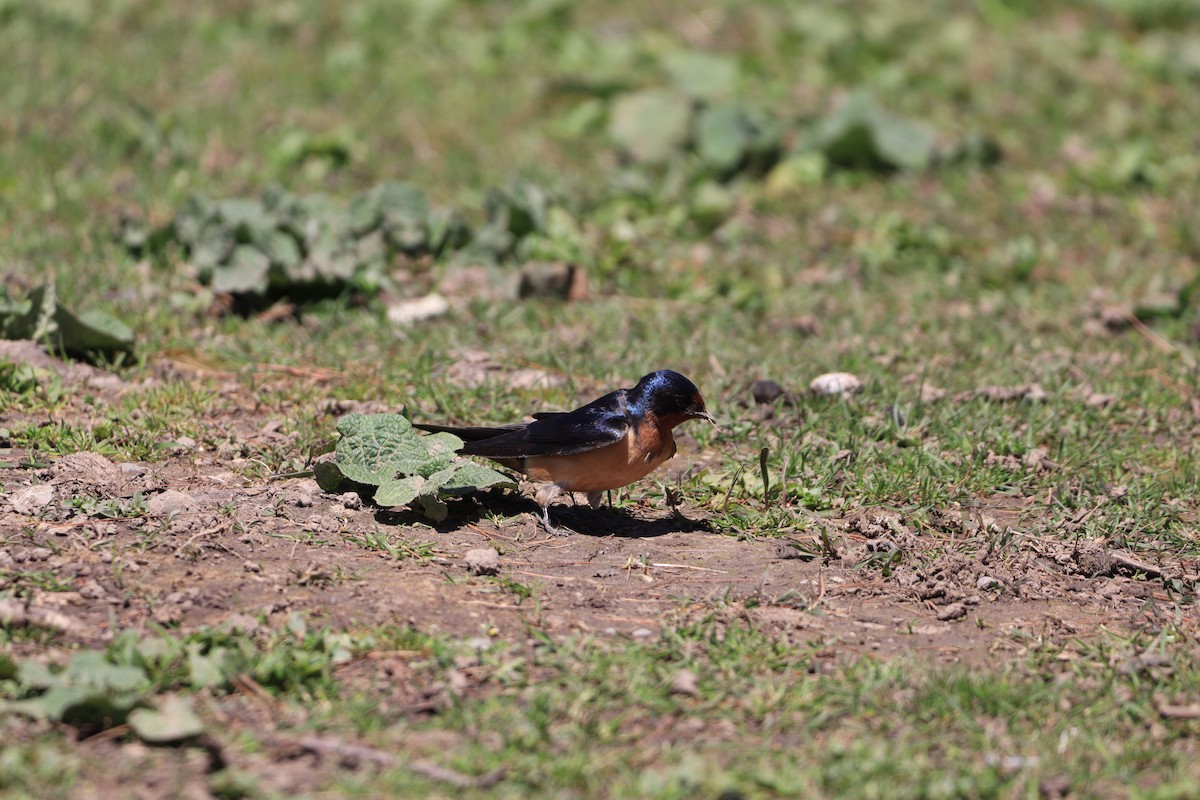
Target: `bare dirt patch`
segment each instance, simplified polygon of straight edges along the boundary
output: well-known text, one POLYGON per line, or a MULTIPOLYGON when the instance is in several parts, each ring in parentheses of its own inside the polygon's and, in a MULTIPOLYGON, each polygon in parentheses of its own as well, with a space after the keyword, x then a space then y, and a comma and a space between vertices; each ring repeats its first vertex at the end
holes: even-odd
MULTIPOLYGON (((648 504, 614 510, 559 506, 558 520, 576 533, 549 537, 533 523, 533 503, 520 496, 493 493, 454 503, 449 521, 432 528, 418 517, 375 508, 354 495, 328 496, 310 479, 251 481, 235 451, 183 451, 159 463, 115 463, 95 453, 75 453, 41 467, 12 468, 0 474, 5 496, 0 515, 6 545, 0 552, 0 584, 21 589, 28 623, 56 619, 63 634, 82 643, 103 643, 118 629, 193 628, 201 626, 277 626, 296 611, 341 629, 395 622, 461 637, 517 636, 527 624, 557 635, 577 631, 648 639, 677 617, 732 607, 791 643, 818 643, 841 656, 916 654, 947 661, 978 661, 1045 640, 1154 625, 1157 618, 1196 615, 1171 588, 1195 581, 1195 563, 1151 564, 1108 549, 1100 542, 1071 543, 1048 533, 1036 501, 1007 499, 939 511, 933 525, 881 510, 799 518, 798 532, 782 538, 734 536, 714 530, 701 510, 674 514, 648 504), (475 574, 465 565, 467 551, 488 546, 499 552, 499 572, 475 574)), ((268 414, 236 421, 247 438, 279 436, 268 414)))

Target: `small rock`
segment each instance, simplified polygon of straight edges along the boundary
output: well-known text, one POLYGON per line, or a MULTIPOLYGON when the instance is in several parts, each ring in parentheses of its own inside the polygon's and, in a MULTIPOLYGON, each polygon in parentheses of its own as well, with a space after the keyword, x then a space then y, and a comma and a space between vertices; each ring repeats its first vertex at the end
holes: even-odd
POLYGON ((790 325, 793 332, 806 337, 819 335, 823 327, 819 319, 810 314, 803 314, 791 320, 790 325))
POLYGON ((938 621, 950 621, 959 619, 967 615, 966 605, 960 602, 956 602, 945 606, 937 615, 938 621))
POLYGON ((363 504, 361 496, 355 492, 347 492, 340 495, 339 500, 346 509, 357 510, 361 509, 363 504))
POLYGON ((447 313, 450 309, 449 302, 442 296, 436 293, 432 293, 420 298, 400 301, 393 304, 387 309, 387 320, 395 325, 406 327, 424 321, 436 318, 447 313))
POLYGON ((645 628, 638 628, 631 633, 632 637, 640 639, 644 639, 652 637, 654 633, 651 629, 645 628))
POLYGON ((177 437, 174 441, 177 450, 194 450, 198 444, 194 438, 185 435, 177 437))
POLYGON ((465 563, 469 572, 476 575, 494 575, 499 573, 500 567, 499 554, 493 547, 470 549, 465 555, 465 563))
POLYGON ((839 395, 843 396, 861 392, 863 387, 861 380, 853 374, 844 372, 822 374, 809 383, 809 390, 816 395, 828 396, 839 395))
POLYGON ((259 573, 262 571, 262 567, 260 563, 250 560, 246 560, 243 564, 244 571, 252 573, 259 573))
POLYGON ((198 510, 200 504, 193 496, 173 489, 168 489, 150 498, 147 502, 147 513, 153 516, 172 516, 184 511, 198 510))
POLYGON ((981 591, 986 591, 994 588, 998 588, 1002 585, 1000 581, 992 576, 982 575, 977 580, 977 589, 981 591))
POLYGON ((814 557, 810 554, 802 551, 794 545, 789 543, 780 543, 776 545, 774 557, 781 560, 792 559, 810 559, 814 557))
POLYGON ((587 277, 585 272, 574 265, 560 262, 530 262, 522 267, 516 296, 521 299, 537 297, 567 300, 581 300, 587 297, 587 277))
POLYGON ((785 391, 783 387, 775 381, 769 380, 755 380, 751 386, 751 393, 756 404, 764 405, 772 403, 784 395, 785 391))
POLYGON ((302 508, 312 507, 314 503, 314 498, 310 493, 304 492, 297 492, 294 498, 295 506, 302 508))
POLYGON ((1068 776, 1059 774, 1043 778, 1038 785, 1039 796, 1047 800, 1061 800, 1068 797, 1071 793, 1072 779, 1068 776))
POLYGON ((671 682, 670 689, 670 694, 678 694, 693 697, 698 694, 698 679, 695 673, 687 669, 681 669, 676 673, 671 682))
POLYGON ((18 514, 26 516, 34 516, 53 501, 54 495, 54 487, 50 484, 38 484, 20 490, 13 494, 10 500, 13 510, 18 514))
POLYGON ((94 579, 89 579, 85 580, 78 590, 80 597, 87 599, 102 599, 108 594, 101 585, 94 579))

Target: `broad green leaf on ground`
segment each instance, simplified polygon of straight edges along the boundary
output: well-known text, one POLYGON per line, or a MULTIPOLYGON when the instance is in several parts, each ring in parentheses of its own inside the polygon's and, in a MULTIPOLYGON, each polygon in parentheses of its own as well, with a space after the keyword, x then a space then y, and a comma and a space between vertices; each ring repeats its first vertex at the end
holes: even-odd
POLYGON ((330 465, 327 461, 318 476, 319 484, 327 491, 336 491, 344 479, 375 487, 374 501, 380 506, 397 507, 418 503, 426 514, 436 519, 443 519, 448 509, 437 499, 438 493, 451 494, 493 487, 511 488, 513 484, 509 478, 495 470, 459 457, 455 454, 463 441, 449 433, 418 434, 406 418, 395 414, 364 415, 355 413, 342 418, 336 427, 341 436, 335 448, 335 461, 330 465))
POLYGON ((213 269, 211 283, 214 290, 231 294, 241 294, 259 292, 267 287, 269 278, 270 260, 261 250, 249 245, 240 245, 235 248, 228 262, 216 265, 213 269))
POLYGON ((687 142, 692 112, 692 100, 686 95, 670 89, 648 89, 621 95, 615 98, 610 112, 609 133, 614 142, 636 161, 653 164, 665 162, 687 142))
POLYGON ((150 683, 144 671, 138 667, 112 664, 101 653, 86 651, 74 654, 62 672, 54 672, 40 664, 25 661, 19 665, 16 682, 30 696, 0 705, 0 710, 49 721, 92 724, 123 720, 128 712, 139 703, 150 689, 150 683))
POLYGON ((8 295, 6 290, 0 290, 0 337, 8 339, 28 339, 40 342, 51 349, 78 355, 97 354, 109 354, 132 351, 135 333, 127 326, 108 314, 93 309, 78 315, 59 301, 54 280, 48 280, 29 293, 26 300, 15 300, 8 295))
POLYGON ((463 460, 457 463, 452 474, 449 475, 439 488, 444 491, 451 492, 469 491, 498 486, 512 487, 511 479, 496 470, 485 465, 463 460))
POLYGON ((238 296, 302 290, 305 297, 349 287, 369 293, 386 287, 396 261, 421 257, 450 258, 461 253, 466 259, 496 262, 509 257, 521 238, 543 230, 551 204, 546 190, 531 182, 517 181, 486 193, 485 209, 488 221, 477 233, 467 223, 467 214, 459 208, 432 206, 423 190, 404 182, 392 181, 377 185, 349 199, 344 206, 323 195, 296 195, 279 188, 265 189, 260 198, 235 198, 216 201, 196 195, 186 201, 170 224, 148 234, 128 225, 122 236, 131 249, 151 248, 162 263, 171 260, 166 243, 175 242, 198 277, 217 291, 238 296))
POLYGON ((688 96, 700 100, 712 100, 731 96, 736 92, 739 75, 738 64, 733 58, 704 51, 690 50, 675 50, 664 54, 660 60, 662 65, 669 75, 675 87, 688 96))
POLYGON ((173 695, 160 699, 157 708, 138 708, 131 711, 128 716, 128 723, 135 734, 144 741, 156 744, 181 741, 201 734, 204 730, 204 724, 195 713, 189 700, 173 695))
POLYGON ((338 467, 347 478, 357 482, 379 486, 401 474, 419 474, 419 468, 427 459, 427 449, 414 433, 410 422, 399 414, 375 414, 367 415, 352 413, 342 418, 336 426, 341 436, 335 447, 338 467))
POLYGON ((832 164, 846 167, 876 169, 901 169, 918 170, 930 165, 934 153, 935 139, 933 131, 923 124, 894 114, 886 110, 867 92, 860 91, 852 94, 845 103, 822 122, 816 132, 816 145, 832 164))
POLYGON ((418 475, 388 479, 380 484, 374 499, 380 506, 397 507, 407 505, 415 500, 421 493, 426 484, 426 479, 418 475))

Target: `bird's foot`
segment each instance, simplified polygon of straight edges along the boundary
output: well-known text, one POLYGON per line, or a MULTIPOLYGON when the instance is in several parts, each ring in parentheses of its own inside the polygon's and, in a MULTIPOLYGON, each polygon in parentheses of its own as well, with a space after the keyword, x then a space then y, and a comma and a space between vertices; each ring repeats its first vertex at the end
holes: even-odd
POLYGON ((544 507, 541 514, 538 518, 538 522, 544 531, 549 534, 559 536, 567 536, 574 532, 567 528, 554 526, 550 518, 548 507, 544 507))

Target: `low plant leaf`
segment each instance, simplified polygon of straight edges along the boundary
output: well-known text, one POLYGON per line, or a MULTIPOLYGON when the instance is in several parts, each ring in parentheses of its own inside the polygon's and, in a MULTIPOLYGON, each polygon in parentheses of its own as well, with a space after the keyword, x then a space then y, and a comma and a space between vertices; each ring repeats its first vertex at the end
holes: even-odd
POLYGON ((267 290, 270 267, 270 259, 256 248, 249 245, 239 245, 234 250, 229 262, 215 267, 212 274, 212 286, 215 291, 231 294, 262 293, 267 290))
POLYGON ((653 164, 665 162, 687 142, 692 112, 692 101, 687 95, 670 89, 648 89, 620 95, 614 99, 610 113, 609 134, 616 144, 629 154, 636 161, 653 164))
POLYGON ((159 701, 157 708, 136 708, 129 713, 127 721, 130 727, 137 736, 144 741, 155 744, 174 742, 197 736, 204 732, 204 723, 195 713, 190 702, 182 697, 171 695, 163 698, 159 701))
POLYGON ((733 95, 738 87, 739 71, 737 62, 731 57, 698 50, 676 50, 667 53, 661 57, 661 63, 670 76, 674 86, 689 97, 700 100, 712 100, 733 95))
POLYGON ((929 165, 934 154, 935 138, 933 132, 923 124, 888 112, 868 93, 859 91, 851 95, 844 104, 819 125, 816 136, 818 147, 833 164, 847 167, 877 169, 922 169, 929 165))
POLYGON ((414 501, 421 493, 426 483, 426 479, 418 475, 390 479, 381 483, 375 494, 375 501, 378 505, 386 507, 394 507, 405 506, 414 501))
POLYGON ((456 466, 451 476, 440 486, 440 490, 448 492, 472 491, 484 488, 516 488, 516 484, 507 476, 485 465, 470 461, 462 460, 456 466))

